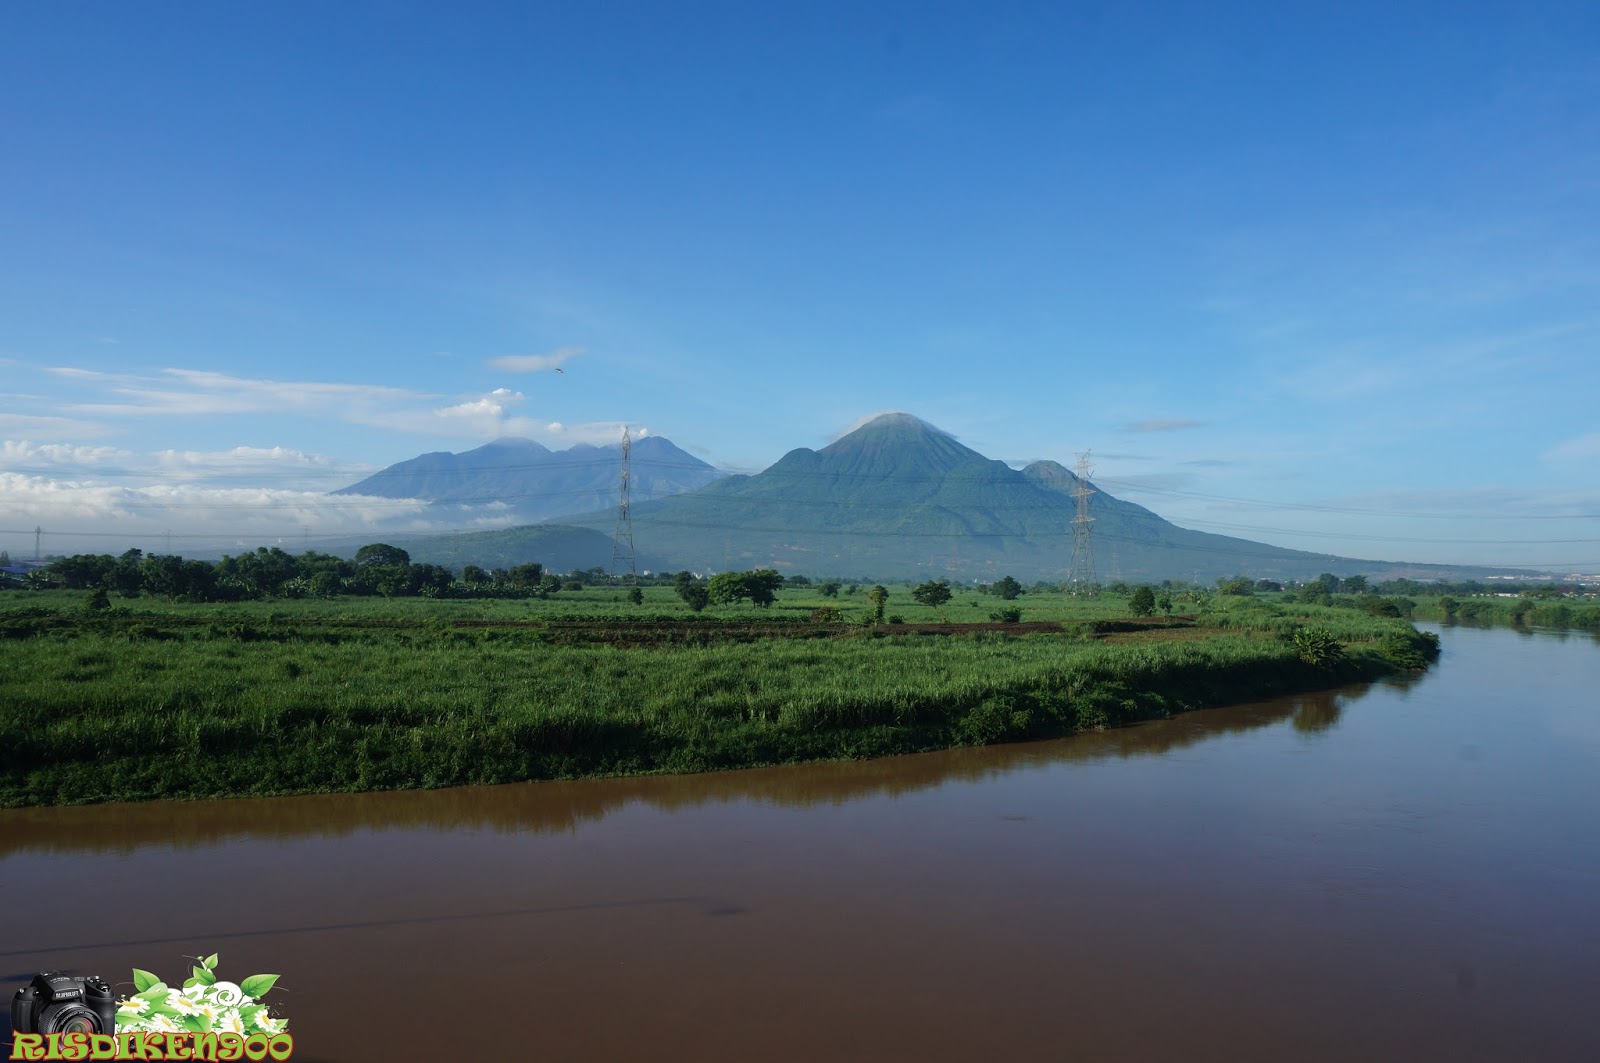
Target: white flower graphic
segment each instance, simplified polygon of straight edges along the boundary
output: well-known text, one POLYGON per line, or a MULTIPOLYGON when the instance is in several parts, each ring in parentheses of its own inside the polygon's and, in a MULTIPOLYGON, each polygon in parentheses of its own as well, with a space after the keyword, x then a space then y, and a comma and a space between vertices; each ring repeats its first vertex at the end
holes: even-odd
POLYGON ((210 987, 209 998, 219 1006, 225 1008, 239 1008, 244 1000, 244 994, 240 987, 234 983, 226 981, 219 981, 210 987))
MULTIPOLYGON (((197 974, 193 984, 183 989, 164 986, 151 972, 134 969, 135 985, 146 987, 144 993, 118 1001, 117 1032, 180 1032, 198 1027, 213 1032, 248 1036, 258 1030, 269 1035, 281 1033, 288 1027, 286 1020, 273 1018, 257 996, 236 983, 218 980, 208 985, 197 980, 203 975, 197 974)), ((245 984, 256 987, 256 993, 266 993, 280 976, 261 974, 247 978, 245 984)), ((199 963, 215 979, 216 958, 214 954, 199 963)))

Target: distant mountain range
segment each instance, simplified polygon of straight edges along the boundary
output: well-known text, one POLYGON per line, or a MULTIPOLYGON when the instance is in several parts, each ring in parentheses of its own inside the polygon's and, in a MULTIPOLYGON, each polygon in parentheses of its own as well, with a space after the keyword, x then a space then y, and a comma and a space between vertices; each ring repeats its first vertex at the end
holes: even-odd
MULTIPOLYGON (((1039 461, 1019 470, 971 450, 946 433, 908 414, 884 414, 819 451, 797 448, 760 474, 721 477, 685 492, 643 501, 635 486, 632 521, 640 568, 707 571, 764 567, 816 576, 916 577, 1065 579, 1071 561, 1075 474, 1054 461, 1039 461)), ((1149 510, 1096 489, 1092 497, 1093 546, 1099 580, 1213 579, 1220 576, 1308 579, 1322 572, 1425 579, 1510 573, 1516 570, 1371 561, 1302 551, 1177 527, 1149 510)), ((609 564, 609 537, 615 525, 616 488, 594 487, 595 511, 552 524, 413 540, 407 544, 415 559, 494 566, 533 560, 566 569, 539 551, 581 554, 595 564, 609 564)))
MULTIPOLYGON (((419 499, 441 504, 503 503, 517 516, 531 522, 615 506, 619 489, 621 446, 580 444, 556 452, 531 439, 505 437, 464 453, 435 452, 402 461, 333 494, 419 499)), ((700 488, 723 474, 661 437, 646 436, 632 442, 630 453, 630 500, 646 501, 700 488)))

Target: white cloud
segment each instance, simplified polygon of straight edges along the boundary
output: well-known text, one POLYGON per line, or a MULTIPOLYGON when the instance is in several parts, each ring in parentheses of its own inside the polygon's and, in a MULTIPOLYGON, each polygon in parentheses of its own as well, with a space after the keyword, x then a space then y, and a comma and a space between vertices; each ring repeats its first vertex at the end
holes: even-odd
POLYGON ((8 527, 0 531, 0 545, 9 533, 11 550, 31 548, 32 527, 43 527, 48 553, 98 552, 114 539, 119 551, 130 544, 160 546, 172 531, 174 552, 216 552, 231 543, 249 547, 275 541, 298 545, 304 538, 441 531, 460 528, 497 527, 516 520, 500 507, 433 507, 424 501, 327 494, 317 491, 179 483, 133 486, 0 471, 0 507, 4 507, 8 527))
POLYGON ((0 413, 0 434, 50 439, 98 437, 112 434, 113 430, 110 426, 94 422, 56 416, 0 413))
POLYGON ((1567 461, 1600 457, 1600 432, 1594 432, 1562 442, 1541 455, 1545 461, 1567 461))
POLYGON ((139 452, 117 447, 76 444, 38 444, 23 440, 0 440, 0 464, 11 471, 30 474, 64 476, 74 480, 98 481, 109 479, 158 483, 176 481, 289 479, 298 488, 342 486, 372 473, 373 467, 277 446, 268 448, 241 446, 219 451, 168 450, 139 452))
MULTIPOLYGON (((155 377, 108 373, 71 367, 52 367, 48 371, 84 386, 100 384, 115 401, 81 401, 65 405, 61 409, 110 417, 167 417, 277 413, 322 418, 413 434, 459 439, 485 440, 508 435, 572 442, 612 442, 621 436, 622 421, 572 425, 519 414, 517 410, 527 399, 521 392, 501 387, 485 394, 454 397, 454 402, 440 395, 381 385, 242 378, 218 372, 168 368, 155 377)), ((33 422, 25 420, 7 434, 61 438, 72 425, 95 426, 63 418, 51 418, 36 431, 25 431, 33 422)), ((80 435, 104 435, 109 429, 80 432, 80 435)), ((550 358, 571 356, 558 352, 550 358)))
POLYGON ((572 358, 583 353, 584 348, 568 346, 547 354, 527 355, 507 355, 489 359, 487 363, 490 367, 504 371, 517 373, 544 372, 556 369, 572 358))

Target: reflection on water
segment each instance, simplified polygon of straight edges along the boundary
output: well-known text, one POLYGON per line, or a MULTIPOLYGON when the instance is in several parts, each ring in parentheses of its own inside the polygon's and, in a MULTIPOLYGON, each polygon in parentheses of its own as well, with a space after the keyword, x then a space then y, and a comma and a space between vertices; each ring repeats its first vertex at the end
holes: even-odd
POLYGON ((194 847, 245 838, 272 839, 338 836, 364 830, 492 830, 504 832, 568 832, 636 803, 671 812, 711 803, 743 800, 792 807, 845 803, 876 795, 900 796, 954 782, 978 782, 1021 769, 1108 759, 1160 756, 1202 743, 1291 721, 1298 732, 1324 732, 1337 725, 1343 705, 1362 698, 1371 687, 1359 686, 1183 715, 1176 718, 1042 742, 970 748, 873 760, 817 763, 718 773, 549 782, 433 790, 221 800, 92 805, 0 810, 0 859, 20 851, 127 853, 151 845, 194 847))

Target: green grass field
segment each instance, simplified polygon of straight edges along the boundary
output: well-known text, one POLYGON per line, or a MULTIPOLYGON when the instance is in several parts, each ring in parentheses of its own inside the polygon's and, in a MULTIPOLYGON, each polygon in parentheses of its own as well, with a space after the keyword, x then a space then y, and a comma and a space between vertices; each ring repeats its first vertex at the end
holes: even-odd
POLYGON ((668 588, 649 588, 640 607, 614 587, 563 593, 549 600, 332 599, 195 605, 113 597, 112 609, 89 612, 86 592, 0 593, 0 642, 7 659, 0 685, 0 805, 425 787, 633 773, 698 771, 800 760, 858 757, 1059 735, 1380 676, 1424 664, 1434 647, 1404 620, 1371 618, 1352 610, 1232 597, 1174 606, 1195 615, 1149 628, 1107 622, 1127 615, 1126 599, 1027 594, 1010 604, 964 590, 938 611, 912 602, 908 588, 892 587, 886 613, 905 622, 867 627, 864 592, 829 600, 803 589, 785 590, 769 610, 736 605, 693 615, 668 588), (1061 630, 955 629, 1006 605, 1018 607, 1023 622, 1067 621, 1061 630), (1306 627, 1323 629, 1339 651, 1313 662, 1292 637, 1306 627), (807 619, 822 606, 838 607, 847 622, 818 624, 807 619))

